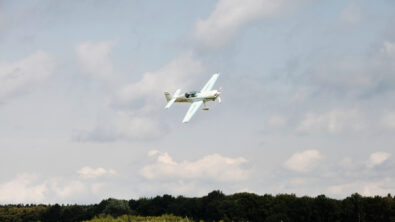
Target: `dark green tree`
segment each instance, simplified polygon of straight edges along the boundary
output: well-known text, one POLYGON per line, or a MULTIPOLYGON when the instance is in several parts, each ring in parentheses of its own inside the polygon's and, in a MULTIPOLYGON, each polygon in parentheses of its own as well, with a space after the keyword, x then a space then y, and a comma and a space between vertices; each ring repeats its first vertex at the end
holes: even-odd
POLYGON ((128 201, 124 200, 119 200, 111 198, 109 199, 108 199, 105 207, 103 211, 104 214, 108 214, 113 216, 114 217, 120 216, 124 214, 132 214, 135 212, 132 212, 129 206, 128 201))

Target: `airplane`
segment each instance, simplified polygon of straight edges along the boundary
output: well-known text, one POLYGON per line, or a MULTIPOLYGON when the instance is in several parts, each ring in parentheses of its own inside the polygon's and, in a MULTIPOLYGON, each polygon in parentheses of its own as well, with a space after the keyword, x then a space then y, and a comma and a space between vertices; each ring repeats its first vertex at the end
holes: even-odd
POLYGON ((221 98, 219 97, 221 93, 219 90, 212 90, 212 89, 220 74, 219 73, 215 73, 200 91, 192 91, 181 94, 181 89, 176 90, 172 97, 169 92, 164 92, 167 102, 165 109, 170 108, 174 102, 183 102, 192 103, 185 116, 183 120, 183 124, 189 122, 192 117, 201 106, 203 103, 204 105, 203 110, 210 110, 206 105, 206 101, 215 101, 218 97, 218 102, 221 103, 221 98))

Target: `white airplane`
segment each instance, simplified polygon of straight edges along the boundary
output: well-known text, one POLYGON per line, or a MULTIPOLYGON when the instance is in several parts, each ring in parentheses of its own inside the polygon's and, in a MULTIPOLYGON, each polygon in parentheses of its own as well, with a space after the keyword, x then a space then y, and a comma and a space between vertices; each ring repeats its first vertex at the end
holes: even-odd
POLYGON ((196 91, 186 92, 185 94, 181 94, 181 89, 179 89, 171 96, 168 92, 164 92, 167 102, 168 102, 164 109, 170 108, 174 102, 185 102, 192 103, 190 107, 183 120, 183 123, 187 123, 201 106, 203 103, 204 105, 203 110, 210 110, 206 105, 206 101, 215 101, 218 97, 218 102, 221 103, 221 98, 219 97, 221 93, 217 90, 212 90, 215 83, 219 76, 219 73, 215 73, 210 79, 204 86, 200 91, 196 91))

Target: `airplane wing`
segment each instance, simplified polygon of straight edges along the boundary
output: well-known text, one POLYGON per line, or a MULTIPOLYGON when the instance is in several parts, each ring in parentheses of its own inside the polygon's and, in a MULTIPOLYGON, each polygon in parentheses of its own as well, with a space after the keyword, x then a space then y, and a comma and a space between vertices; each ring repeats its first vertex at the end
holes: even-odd
POLYGON ((203 101, 195 101, 197 102, 193 102, 188 110, 188 111, 185 116, 183 120, 183 124, 184 123, 190 122, 189 121, 196 112, 200 107, 203 103, 203 101))
POLYGON ((219 73, 217 73, 213 75, 210 79, 204 86, 200 92, 203 92, 208 91, 212 89, 215 83, 219 76, 219 73))

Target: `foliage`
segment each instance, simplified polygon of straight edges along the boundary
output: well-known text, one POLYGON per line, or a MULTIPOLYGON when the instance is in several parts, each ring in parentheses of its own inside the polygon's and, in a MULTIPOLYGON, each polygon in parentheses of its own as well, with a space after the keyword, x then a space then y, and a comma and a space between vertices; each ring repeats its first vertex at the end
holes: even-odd
POLYGON ((88 222, 148 222, 146 221, 153 222, 192 222, 194 221, 187 218, 183 218, 178 216, 171 215, 153 216, 143 216, 127 215, 123 215, 115 218, 109 215, 99 215, 90 220, 85 221, 88 222))
POLYGON ((83 221, 201 221, 261 221, 322 222, 342 221, 353 222, 376 222, 395 221, 395 199, 389 194, 384 197, 377 196, 373 197, 364 197, 356 193, 342 200, 333 199, 322 195, 315 197, 298 197, 293 194, 279 194, 275 196, 267 194, 261 195, 250 193, 238 193, 227 196, 220 191, 214 191, 200 198, 190 198, 181 196, 175 197, 168 195, 158 196, 151 198, 145 198, 126 200, 119 200, 111 198, 102 201, 98 204, 88 205, 0 205, 0 222, 35 221, 49 222, 56 221, 62 222, 83 221))

